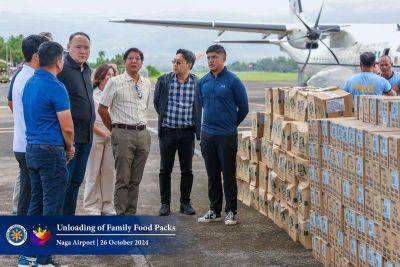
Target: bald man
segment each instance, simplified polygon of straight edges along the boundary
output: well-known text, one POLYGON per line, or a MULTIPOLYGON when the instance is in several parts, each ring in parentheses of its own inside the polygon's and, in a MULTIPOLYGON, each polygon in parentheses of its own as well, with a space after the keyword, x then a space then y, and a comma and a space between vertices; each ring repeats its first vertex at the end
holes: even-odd
POLYGON ((379 66, 381 70, 381 76, 387 80, 390 84, 392 88, 392 90, 398 94, 399 94, 400 82, 400 73, 398 72, 394 72, 392 69, 392 65, 393 65, 390 57, 386 55, 383 55, 379 60, 379 66))

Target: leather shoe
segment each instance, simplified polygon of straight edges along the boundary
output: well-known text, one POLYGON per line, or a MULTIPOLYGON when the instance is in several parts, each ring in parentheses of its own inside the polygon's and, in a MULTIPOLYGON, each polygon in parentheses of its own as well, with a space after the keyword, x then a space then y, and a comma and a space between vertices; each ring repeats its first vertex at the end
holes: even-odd
POLYGON ((170 215, 170 206, 167 204, 162 204, 160 209, 159 212, 159 216, 166 216, 170 215))
POLYGON ((192 215, 196 214, 195 210, 194 209, 191 205, 190 203, 181 203, 180 208, 180 212, 187 215, 192 215))

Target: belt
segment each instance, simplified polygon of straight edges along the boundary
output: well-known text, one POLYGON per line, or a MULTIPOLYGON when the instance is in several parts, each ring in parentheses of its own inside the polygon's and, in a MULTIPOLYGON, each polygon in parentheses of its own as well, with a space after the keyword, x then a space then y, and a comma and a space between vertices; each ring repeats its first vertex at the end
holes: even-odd
POLYGON ((185 131, 189 130, 194 131, 195 129, 195 127, 194 126, 190 126, 188 127, 178 128, 162 127, 163 130, 170 131, 185 131))
POLYGON ((140 130, 138 131, 144 130, 146 129, 146 125, 134 125, 118 124, 112 124, 112 128, 117 128, 131 130, 140 130))
POLYGON ((27 144, 27 147, 30 148, 38 148, 44 150, 61 150, 61 151, 65 150, 65 147, 61 146, 51 145, 33 144, 27 144))

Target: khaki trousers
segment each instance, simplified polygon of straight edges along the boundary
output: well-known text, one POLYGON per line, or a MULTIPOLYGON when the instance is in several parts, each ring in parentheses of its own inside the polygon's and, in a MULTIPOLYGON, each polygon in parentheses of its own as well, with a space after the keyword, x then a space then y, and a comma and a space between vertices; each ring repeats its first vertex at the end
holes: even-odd
POLYGON ((113 152, 115 160, 116 178, 114 201, 115 208, 117 215, 130 215, 135 214, 137 210, 137 206, 139 190, 139 185, 142 178, 145 165, 150 150, 151 138, 149 132, 146 130, 133 130, 114 128, 113 127, 111 140, 112 142, 113 152))
POLYGON ((103 214, 108 215, 115 214, 113 199, 115 180, 114 158, 112 153, 111 138, 105 138, 94 134, 93 137, 92 147, 90 152, 85 175, 84 205, 84 209, 87 214, 94 215, 98 215, 103 214))

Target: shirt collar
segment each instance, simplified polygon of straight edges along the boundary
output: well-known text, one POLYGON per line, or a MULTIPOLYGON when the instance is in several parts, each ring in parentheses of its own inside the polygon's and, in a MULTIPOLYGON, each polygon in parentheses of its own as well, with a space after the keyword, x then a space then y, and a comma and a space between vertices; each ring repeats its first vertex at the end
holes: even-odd
POLYGON ((34 73, 50 77, 54 79, 56 79, 56 78, 53 74, 42 68, 40 68, 34 71, 36 72, 34 73))
MULTIPOLYGON (((125 70, 123 74, 126 80, 127 81, 129 82, 130 81, 134 82, 133 78, 132 78, 125 70)), ((139 74, 138 84, 143 82, 142 76, 139 74)))
POLYGON ((392 69, 392 75, 391 76, 387 78, 381 74, 381 76, 387 80, 390 80, 395 74, 395 73, 392 69))
MULTIPOLYGON (((225 65, 224 67, 220 73, 218 73, 216 78, 219 78, 220 77, 227 72, 227 68, 225 65)), ((215 77, 213 73, 210 71, 209 74, 213 77, 215 77)))
MULTIPOLYGON (((81 66, 71 57, 69 53, 67 53, 66 58, 71 66, 72 68, 81 70, 81 66)), ((85 63, 87 62, 83 63, 83 69, 85 70, 89 67, 87 63, 85 63)))

